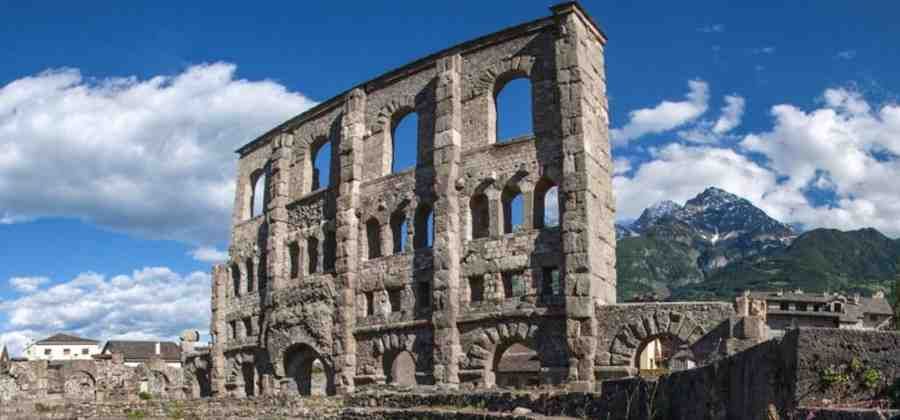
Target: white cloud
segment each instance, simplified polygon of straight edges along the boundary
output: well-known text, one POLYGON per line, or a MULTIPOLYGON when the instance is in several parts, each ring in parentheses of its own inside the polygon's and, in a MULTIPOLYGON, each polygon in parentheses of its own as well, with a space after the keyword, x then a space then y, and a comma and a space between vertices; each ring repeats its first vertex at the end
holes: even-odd
POLYGON ((17 291, 23 293, 31 293, 37 290, 39 286, 40 286, 50 281, 47 277, 14 277, 9 279, 10 286, 17 291))
POLYGON ((176 239, 199 244, 218 243, 227 239, 234 188, 233 180, 236 157, 232 151, 282 121, 310 107, 313 102, 275 82, 236 79, 234 64, 216 63, 193 66, 174 76, 157 76, 143 81, 134 77, 85 80, 77 69, 57 69, 19 79, 0 87, 0 219, 5 224, 47 216, 77 217, 108 228, 152 238, 176 239))
POLYGON ((618 175, 628 173, 632 169, 632 165, 629 159, 621 158, 616 158, 613 163, 614 171, 614 175, 618 175))
POLYGON ((795 190, 814 188, 826 189, 837 198, 830 206, 796 208, 793 217, 796 221, 813 226, 825 226, 847 229, 871 226, 893 236, 900 236, 900 187, 896 182, 900 175, 900 105, 888 104, 876 109, 857 92, 841 88, 825 90, 823 107, 807 112, 795 106, 787 104, 774 106, 771 111, 776 123, 770 131, 748 135, 740 144, 746 151, 763 154, 774 172, 785 179, 784 184, 795 190))
POLYGON ((678 133, 680 137, 688 141, 696 143, 714 143, 730 131, 740 125, 743 116, 745 105, 745 99, 737 95, 728 95, 724 97, 726 103, 723 108, 719 117, 715 122, 707 120, 698 122, 695 126, 687 130, 683 130, 678 133))
POLYGON ((119 275, 111 278, 92 272, 82 273, 70 281, 53 285, 17 299, 0 302, 0 312, 6 317, 6 323, 0 323, 0 341, 9 346, 11 353, 18 354, 26 343, 62 331, 100 340, 125 337, 138 338, 173 339, 185 329, 208 330, 210 311, 210 274, 199 272, 181 275, 163 267, 149 267, 134 271, 131 275, 119 275))
POLYGON ((626 220, 636 218, 645 207, 661 200, 685 201, 709 186, 717 186, 746 198, 775 218, 787 223, 800 223, 810 228, 823 227, 850 229, 873 227, 892 237, 900 236, 900 186, 896 181, 900 176, 900 104, 874 106, 858 93, 847 89, 828 89, 823 94, 820 108, 808 112, 788 103, 772 107, 774 122, 772 129, 748 135, 741 141, 737 150, 709 145, 690 145, 670 144, 652 152, 651 160, 632 170, 632 175, 617 174, 614 178, 619 217, 626 220), (822 195, 834 198, 822 204, 822 195), (810 194, 820 194, 814 201, 810 194))
POLYGON ((834 58, 836 59, 851 60, 855 58, 857 53, 856 50, 843 50, 835 54, 834 58))
POLYGON ((746 157, 731 149, 707 146, 686 146, 678 144, 670 144, 654 152, 652 160, 641 165, 631 177, 623 176, 615 176, 613 180, 617 205, 617 217, 624 220, 637 218, 646 207, 663 200, 683 202, 701 192, 709 186, 716 186, 746 198, 758 205, 765 205, 764 196, 775 189, 776 177, 767 169, 758 165, 746 157))
POLYGON ((725 24, 713 24, 705 26, 698 28, 699 33, 700 32, 707 33, 719 33, 724 32, 725 28, 725 24))
POLYGON ((636 110, 629 113, 629 121, 623 128, 610 130, 613 143, 620 146, 631 140, 638 138, 647 134, 660 133, 677 128, 697 119, 708 109, 708 84, 701 80, 692 80, 688 82, 689 92, 683 101, 671 101, 665 100, 654 107, 636 110))
POLYGON ((228 259, 228 253, 225 251, 221 251, 212 247, 199 247, 190 252, 193 259, 201 262, 214 263, 218 263, 228 259))

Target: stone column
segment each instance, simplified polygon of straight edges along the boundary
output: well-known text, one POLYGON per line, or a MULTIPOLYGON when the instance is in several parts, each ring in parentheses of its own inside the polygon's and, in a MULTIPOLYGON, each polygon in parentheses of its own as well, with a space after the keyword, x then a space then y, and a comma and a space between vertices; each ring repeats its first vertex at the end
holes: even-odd
POLYGON ((458 388, 459 383, 458 362, 461 350, 456 322, 459 302, 460 248, 461 247, 458 193, 455 188, 455 181, 459 177, 461 148, 461 84, 460 80, 461 58, 459 54, 439 59, 436 64, 438 73, 435 100, 435 131, 433 164, 435 172, 434 187, 438 201, 434 203, 434 237, 433 246, 434 264, 432 321, 434 330, 433 371, 435 383, 448 388, 458 388))
MULTIPOLYGON (((268 226, 268 234, 266 248, 266 271, 269 290, 278 290, 287 287, 289 283, 286 273, 285 265, 289 260, 287 244, 287 236, 289 231, 287 205, 290 198, 290 172, 293 135, 287 133, 283 133, 276 136, 272 144, 272 154, 269 171, 268 182, 269 199, 266 214, 268 226)), ((256 278, 257 288, 260 280, 256 278)))
POLYGON ((210 369, 211 392, 215 396, 225 396, 225 362, 224 349, 227 343, 227 328, 224 316, 224 307, 226 303, 226 297, 227 285, 231 284, 231 276, 226 265, 221 264, 213 267, 211 289, 211 316, 210 333, 212 340, 210 354, 212 363, 210 369))
POLYGON ((488 200, 488 233, 489 237, 495 238, 503 235, 505 231, 505 224, 506 220, 501 195, 501 191, 493 186, 489 186, 484 193, 488 200))
POLYGON ((569 352, 569 384, 575 390, 590 390, 594 382, 594 362, 598 332, 593 305, 615 303, 616 278, 615 271, 614 205, 611 183, 611 167, 603 54, 604 36, 576 3, 566 3, 552 8, 558 27, 559 34, 555 44, 555 67, 560 126, 557 131, 560 137, 562 149, 562 179, 559 187, 563 264, 561 272, 564 285, 567 320, 566 330, 569 352))
POLYGON ((355 306, 356 280, 358 268, 359 221, 355 210, 360 206, 360 194, 359 189, 363 173, 363 139, 365 132, 365 117, 366 93, 358 88, 346 94, 339 147, 340 184, 337 199, 336 224, 336 235, 337 247, 335 266, 337 295, 336 300, 337 311, 335 322, 334 358, 335 382, 338 393, 344 394, 353 392, 356 369, 356 343, 354 335, 356 316, 355 306))

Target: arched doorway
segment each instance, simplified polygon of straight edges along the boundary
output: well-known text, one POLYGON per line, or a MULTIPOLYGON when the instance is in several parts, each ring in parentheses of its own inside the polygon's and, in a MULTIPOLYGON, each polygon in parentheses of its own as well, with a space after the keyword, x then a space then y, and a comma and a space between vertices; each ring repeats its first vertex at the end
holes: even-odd
POLYGON ((498 348, 494 363, 495 383, 498 387, 514 388, 519 389, 540 386, 540 377, 541 361, 536 351, 523 343, 519 342, 515 342, 505 348, 498 348))
POLYGON ((255 367, 253 363, 243 363, 241 366, 241 371, 244 384, 244 392, 246 397, 255 396, 256 394, 256 371, 255 367))
POLYGON ((412 354, 408 351, 403 350, 397 353, 389 367, 384 370, 388 375, 387 382, 391 384, 406 386, 411 386, 416 384, 416 369, 415 360, 412 354))
POLYGON ((296 387, 296 392, 302 395, 335 395, 334 375, 332 367, 321 355, 308 345, 299 344, 289 348, 284 354, 285 375, 292 380, 296 387))
POLYGON ((79 371, 71 374, 65 379, 64 386, 64 391, 66 398, 85 400, 93 400, 95 397, 95 381, 91 375, 86 372, 79 371))
POLYGON ((638 348, 635 357, 635 367, 644 374, 661 373, 667 372, 670 368, 669 362, 678 350, 686 344, 676 336, 669 334, 661 334, 652 336, 644 340, 638 348))

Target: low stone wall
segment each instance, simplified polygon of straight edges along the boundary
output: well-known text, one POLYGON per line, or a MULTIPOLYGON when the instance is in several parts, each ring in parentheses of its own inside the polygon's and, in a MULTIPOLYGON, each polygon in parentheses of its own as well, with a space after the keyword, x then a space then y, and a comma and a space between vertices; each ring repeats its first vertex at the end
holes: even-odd
POLYGON ((826 329, 802 329, 785 337, 786 341, 794 341, 789 346, 796 348, 796 377, 790 379, 797 384, 793 395, 800 405, 811 405, 821 403, 824 399, 831 403, 852 402, 882 397, 881 392, 900 376, 900 333, 826 329))

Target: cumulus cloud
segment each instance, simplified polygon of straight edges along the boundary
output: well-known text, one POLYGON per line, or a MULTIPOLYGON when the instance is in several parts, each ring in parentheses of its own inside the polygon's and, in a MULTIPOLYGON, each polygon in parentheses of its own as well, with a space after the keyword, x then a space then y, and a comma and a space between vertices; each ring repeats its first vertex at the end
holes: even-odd
POLYGON ((224 261, 228 259, 228 253, 217 249, 212 247, 200 247, 190 252, 190 254, 194 260, 202 262, 212 263, 216 263, 224 261))
POLYGON ((705 113, 708 107, 708 84, 701 80, 692 80, 688 82, 689 91, 683 101, 673 101, 665 100, 652 108, 638 109, 629 113, 629 121, 623 128, 610 130, 612 141, 617 145, 623 145, 629 141, 648 134, 661 133, 677 128, 695 120, 705 113))
POLYGON ((664 199, 684 201, 710 186, 718 186, 746 198, 775 218, 785 222, 802 224, 810 228, 827 227, 846 229, 874 227, 893 237, 900 236, 900 189, 895 181, 900 178, 900 104, 873 105, 856 91, 839 88, 825 90, 819 108, 807 111, 790 104, 775 105, 772 109, 773 128, 745 136, 736 149, 709 145, 670 144, 651 152, 651 159, 633 170, 630 176, 619 173, 614 178, 619 218, 634 219, 647 206, 664 199), (813 195, 823 194, 832 198, 824 202, 813 195))
POLYGON ((13 354, 19 354, 27 342, 45 337, 54 333, 64 331, 99 340, 114 339, 173 339, 184 329, 208 330, 210 311, 210 274, 200 272, 182 275, 164 267, 149 267, 134 271, 129 275, 119 275, 109 278, 101 274, 90 272, 83 273, 68 281, 43 288, 36 288, 27 295, 9 301, 0 301, 0 321, 0 345, 7 345, 13 354))
POLYGON ((50 281, 48 277, 14 277, 9 279, 10 286, 15 290, 22 293, 30 293, 36 291, 38 287, 50 281))
POLYGON ((740 125, 743 116, 745 105, 745 100, 742 96, 736 95, 727 95, 724 99, 726 104, 722 109, 721 113, 718 119, 714 121, 708 120, 704 120, 699 122, 689 129, 680 131, 678 133, 680 137, 688 141, 696 143, 713 143, 735 128, 740 125))
POLYGON ((234 190, 233 178, 236 159, 233 150, 281 122, 313 105, 313 101, 270 80, 252 81, 235 78, 236 65, 226 63, 195 65, 174 76, 158 76, 143 80, 133 77, 96 80, 84 77, 77 69, 58 69, 24 77, 0 87, 0 220, 7 224, 48 216, 76 217, 101 226, 153 238, 173 239, 204 244, 226 241, 234 190))
POLYGON ((646 207, 663 200, 683 202, 710 186, 717 186, 751 200, 757 204, 765 204, 763 197, 775 187, 776 177, 772 172, 732 149, 708 146, 689 146, 673 143, 654 152, 651 160, 638 167, 632 176, 614 176, 613 183, 616 195, 618 217, 622 219, 636 219, 646 207))
POLYGON ((900 189, 896 182, 900 174, 900 105, 892 104, 874 107, 859 93, 849 89, 827 89, 823 95, 823 107, 807 112, 793 105, 785 104, 774 106, 771 111, 775 120, 774 127, 769 131, 748 135, 741 143, 742 149, 763 155, 774 172, 785 179, 783 183, 795 190, 814 188, 826 189, 836 197, 835 202, 827 206, 796 208, 795 220, 812 226, 827 226, 846 229, 872 226, 894 236, 900 235, 900 189))
POLYGON ((623 158, 616 158, 613 163, 614 171, 614 175, 618 175, 628 173, 632 169, 632 165, 630 160, 623 158))

